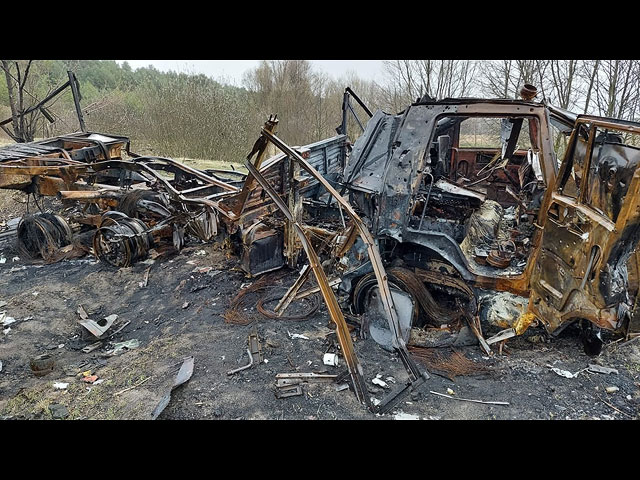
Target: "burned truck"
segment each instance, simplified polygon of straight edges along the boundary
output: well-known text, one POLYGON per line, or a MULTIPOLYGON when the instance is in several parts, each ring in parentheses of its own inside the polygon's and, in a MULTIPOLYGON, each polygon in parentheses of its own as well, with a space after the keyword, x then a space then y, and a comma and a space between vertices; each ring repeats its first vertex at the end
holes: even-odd
MULTIPOLYGON (((368 220, 386 263, 399 265, 404 273, 394 281, 394 269, 389 270, 390 281, 399 289, 406 291, 433 327, 439 325, 442 312, 429 312, 436 306, 420 297, 425 293, 406 280, 407 270, 421 278, 432 289, 447 286, 469 296, 471 286, 477 298, 483 292, 503 291, 528 298, 528 306, 500 338, 523 333, 532 322, 539 320, 549 333, 557 334, 574 321, 582 323, 586 349, 597 354, 601 340, 601 328, 629 335, 638 334, 636 299, 638 287, 636 247, 638 239, 638 127, 637 123, 587 116, 578 116, 542 103, 533 102, 530 95, 522 100, 447 99, 438 101, 424 97, 396 116, 377 111, 353 146, 341 180, 342 189, 368 220), (557 156, 555 148, 565 137, 567 146, 564 157, 557 156)), ((376 288, 365 277, 353 279, 352 302, 358 312, 365 312, 374 306, 369 290, 376 288)), ((523 95, 536 90, 532 86, 525 86, 523 95)))
POLYGON ((88 252, 118 268, 146 257, 152 248, 159 252, 179 251, 188 241, 217 241, 236 253, 247 276, 256 277, 287 266, 301 272, 270 314, 277 318, 294 301, 320 292, 329 312, 357 398, 371 407, 349 326, 399 355, 409 375, 408 382, 376 408, 382 412, 427 377, 406 351, 414 331, 469 328, 487 353, 493 344, 521 334, 536 321, 554 335, 576 321, 583 325, 585 344, 591 354, 599 352, 602 328, 630 336, 640 331, 636 301, 639 282, 636 248, 639 235, 638 123, 573 114, 533 100, 536 91, 526 85, 523 100, 452 99, 434 100, 425 95, 400 113, 371 112, 349 88, 345 90, 342 122, 333 138, 294 148, 276 135, 278 119, 270 116, 244 163, 248 172, 193 168, 170 158, 134 154, 127 137, 85 131, 0 149, 0 188, 19 189, 37 198, 56 195, 67 207, 62 215, 47 213, 24 216, 17 229, 17 241, 26 255, 49 262, 88 252), (491 300, 502 295, 517 306, 495 336, 484 339, 481 317, 491 311, 491 300), (362 131, 352 145, 346 128, 351 114, 362 131), (370 118, 363 123, 350 102, 356 101, 370 118), (268 145, 274 145, 281 153, 267 157, 268 145))

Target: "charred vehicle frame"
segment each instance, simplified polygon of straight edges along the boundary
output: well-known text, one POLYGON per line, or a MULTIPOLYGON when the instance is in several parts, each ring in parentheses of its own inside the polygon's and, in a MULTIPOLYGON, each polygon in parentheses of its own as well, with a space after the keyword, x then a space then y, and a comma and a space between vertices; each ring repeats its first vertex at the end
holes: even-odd
POLYGON ((151 247, 180 250, 187 236, 226 243, 240 255, 243 269, 252 277, 284 267, 302 268, 300 277, 280 301, 281 311, 295 298, 311 272, 332 318, 356 397, 373 411, 385 412, 429 376, 415 364, 407 350, 412 328, 425 326, 459 328, 467 323, 487 353, 491 344, 522 333, 537 320, 553 335, 575 320, 584 320, 589 342, 597 344, 601 327, 630 335, 638 333, 638 265, 634 251, 640 234, 638 149, 612 133, 639 134, 640 124, 576 115, 533 100, 528 87, 525 100, 448 99, 437 101, 425 96, 397 115, 371 111, 350 89, 345 89, 342 120, 337 136, 301 147, 290 147, 276 135, 277 117, 269 117, 245 163, 248 174, 223 170, 199 170, 168 158, 133 154, 127 137, 85 132, 0 149, 0 188, 18 189, 32 195, 55 195, 67 204, 66 218, 43 215, 25 216, 18 228, 18 243, 24 253, 51 262, 88 251, 115 266, 127 266, 146 256, 151 247), (409 379, 378 406, 371 405, 345 315, 385 348, 399 354, 409 379), (482 291, 502 291, 530 298, 525 309, 493 340, 483 338, 479 317, 482 291), (470 145, 463 129, 481 120, 492 121, 497 144, 470 145), (552 126, 571 138, 561 167, 554 151, 552 126), (350 113, 363 132, 351 146, 346 127, 350 113), (355 100, 370 118, 362 123, 350 101, 355 100), (267 144, 273 143, 282 153, 266 159, 267 144), (572 178, 574 193, 566 191, 572 178))

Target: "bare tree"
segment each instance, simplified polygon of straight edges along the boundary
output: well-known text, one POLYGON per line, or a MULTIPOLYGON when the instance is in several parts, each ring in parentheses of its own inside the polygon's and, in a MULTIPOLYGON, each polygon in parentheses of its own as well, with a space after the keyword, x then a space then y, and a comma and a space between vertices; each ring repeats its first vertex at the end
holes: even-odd
POLYGON ((577 72, 579 65, 579 61, 575 60, 550 60, 544 63, 549 66, 549 76, 552 95, 550 99, 556 105, 564 109, 570 109, 576 102, 576 94, 577 72))
POLYGON ((580 71, 580 75, 584 82, 586 83, 587 87, 585 96, 586 97, 583 109, 583 113, 588 113, 589 109, 596 78, 600 65, 600 60, 593 61, 585 61, 580 71))
POLYGON ((635 119, 639 98, 638 83, 640 72, 640 62, 636 60, 602 60, 598 69, 595 73, 594 81, 595 105, 599 115, 624 119, 635 119))
POLYGON ((483 74, 480 83, 484 94, 489 97, 508 98, 512 97, 512 85, 514 82, 513 77, 517 68, 514 60, 501 60, 499 61, 487 61, 483 62, 482 67, 483 74))
POLYGON ((263 60, 259 66, 247 72, 244 78, 244 84, 253 93, 254 107, 256 115, 255 121, 261 123, 268 114, 277 113, 280 119, 279 130, 283 136, 291 143, 303 144, 309 140, 308 125, 318 122, 317 111, 312 107, 317 105, 318 98, 314 93, 314 87, 318 87, 323 84, 322 80, 318 80, 317 75, 312 69, 310 62, 303 60, 263 60))
POLYGON ((518 98, 520 94, 519 92, 524 84, 536 84, 540 79, 540 69, 545 68, 545 64, 535 60, 501 60, 497 61, 483 61, 480 69, 482 73, 479 82, 483 94, 488 97, 507 98, 518 98))
MULTIPOLYGON (((32 110, 26 113, 33 104, 26 96, 28 93, 26 86, 30 76, 30 72, 33 60, 23 61, 15 61, 1 60, 1 67, 4 72, 7 88, 11 116, 12 132, 3 125, 2 128, 7 134, 17 142, 28 142, 33 141, 38 124, 42 119, 42 113, 38 110, 32 110)), ((34 99, 33 95, 28 94, 34 99)))
POLYGON ((385 69, 388 80, 385 90, 387 103, 393 107, 396 111, 426 94, 434 98, 460 97, 470 95, 475 82, 475 74, 477 62, 468 60, 395 60, 385 62, 385 69))

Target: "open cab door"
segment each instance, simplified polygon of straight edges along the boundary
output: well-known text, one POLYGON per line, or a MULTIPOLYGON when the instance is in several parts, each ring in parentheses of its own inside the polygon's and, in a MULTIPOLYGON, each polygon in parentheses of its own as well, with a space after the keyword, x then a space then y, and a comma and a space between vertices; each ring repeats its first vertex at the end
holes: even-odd
POLYGON ((578 116, 556 183, 546 191, 539 219, 543 234, 536 252, 537 258, 530 279, 529 311, 543 324, 549 333, 556 334, 572 322, 580 320, 585 328, 585 348, 599 354, 600 328, 628 334, 640 331, 638 323, 633 314, 636 306, 637 282, 637 261, 635 251, 640 235, 640 124, 591 116, 578 116))

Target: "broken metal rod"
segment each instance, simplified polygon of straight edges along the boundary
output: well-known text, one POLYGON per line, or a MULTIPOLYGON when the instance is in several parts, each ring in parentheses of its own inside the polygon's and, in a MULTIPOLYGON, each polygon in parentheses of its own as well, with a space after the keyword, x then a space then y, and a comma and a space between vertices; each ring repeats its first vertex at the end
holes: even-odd
POLYGON ((281 316, 290 304, 296 297, 299 290, 307 279, 311 270, 308 264, 303 266, 303 267, 298 278, 294 283, 288 290, 274 309, 274 312, 279 316, 281 316))
POLYGON ((252 163, 248 159, 244 164, 251 174, 271 198, 293 227, 301 242, 320 288, 331 318, 336 325, 336 333, 342 349, 344 357, 351 375, 357 399, 368 407, 372 407, 362 375, 362 368, 354 351, 352 340, 341 310, 329 284, 325 273, 321 266, 320 260, 304 230, 295 220, 287 206, 278 194, 252 163))
POLYGON ((250 360, 249 364, 227 372, 227 375, 232 375, 239 372, 247 369, 254 365, 254 361, 253 356, 250 349, 248 348, 247 350, 250 360))
POLYGON ((486 340, 486 344, 490 345, 499 342, 515 337, 517 334, 514 328, 509 328, 499 332, 495 335, 486 340))
MULTIPOLYGON (((392 343, 399 355, 408 373, 410 382, 418 384, 423 382, 417 380, 428 378, 428 373, 420 370, 407 351, 406 344, 402 337, 398 318, 380 253, 375 240, 353 208, 332 186, 321 174, 293 149, 273 134, 270 128, 262 128, 262 135, 282 151, 294 159, 314 178, 326 189, 347 212, 353 221, 362 239, 367 246, 368 255, 375 274, 392 335, 392 343)), ((371 410, 375 410, 365 394, 360 366, 357 361, 345 321, 336 299, 328 285, 326 276, 319 264, 319 260, 303 230, 294 220, 292 214, 272 187, 249 161, 245 161, 245 165, 296 229, 307 254, 330 312, 332 319, 339 316, 341 322, 336 324, 336 329, 352 378, 357 398, 368 406, 371 410), (358 375, 354 375, 356 364, 358 368, 358 375), (348 343, 346 349, 344 343, 348 343)))
MULTIPOLYGON (((294 300, 299 300, 307 297, 320 291, 320 287, 317 287, 317 286, 310 289, 305 290, 299 293, 295 296, 294 300)), ((340 284, 343 281, 339 278, 335 278, 331 280, 329 280, 329 287, 333 287, 340 284)))
POLYGON ((276 374, 276 380, 281 379, 300 379, 306 381, 335 381, 339 376, 335 374, 321 374, 315 373, 297 372, 292 373, 284 373, 276 374))
POLYGON ((114 393, 114 396, 122 395, 121 394, 133 389, 136 388, 141 385, 153 377, 151 376, 148 377, 138 382, 132 386, 114 393))
POLYGON ((483 404, 498 405, 504 405, 506 406, 510 404, 508 402, 494 401, 484 401, 454 397, 449 395, 433 391, 430 391, 430 393, 436 395, 456 400, 483 404))

